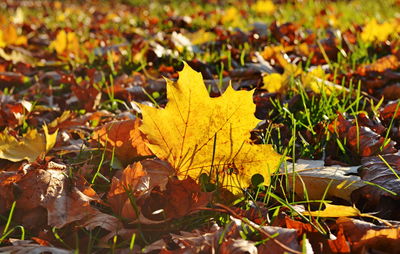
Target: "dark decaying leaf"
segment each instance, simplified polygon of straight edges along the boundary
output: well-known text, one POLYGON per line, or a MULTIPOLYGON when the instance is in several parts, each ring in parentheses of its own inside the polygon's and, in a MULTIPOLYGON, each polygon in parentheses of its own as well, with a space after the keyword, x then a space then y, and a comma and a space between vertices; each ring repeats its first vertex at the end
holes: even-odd
POLYGON ((145 217, 154 220, 178 218, 197 211, 197 208, 205 207, 209 202, 211 198, 211 193, 201 191, 201 187, 191 177, 184 180, 169 179, 165 191, 161 191, 159 187, 154 188, 147 199, 145 199, 142 205, 142 212, 145 217))
POLYGON ((400 155, 396 154, 391 154, 380 157, 367 157, 362 159, 362 166, 359 170, 359 174, 362 180, 370 184, 352 192, 352 199, 363 212, 377 212, 380 218, 396 219, 400 219, 399 213, 397 212, 400 208, 400 180, 399 176, 400 172, 400 155))
POLYGON ((333 134, 335 134, 351 153, 351 156, 356 158, 373 156, 379 154, 388 154, 396 152, 395 143, 394 141, 386 142, 388 140, 383 136, 384 127, 378 124, 374 124, 371 120, 367 119, 366 115, 361 115, 359 122, 347 120, 339 113, 337 119, 329 125, 329 131, 333 134), (376 131, 380 132, 382 135, 379 135, 376 131))

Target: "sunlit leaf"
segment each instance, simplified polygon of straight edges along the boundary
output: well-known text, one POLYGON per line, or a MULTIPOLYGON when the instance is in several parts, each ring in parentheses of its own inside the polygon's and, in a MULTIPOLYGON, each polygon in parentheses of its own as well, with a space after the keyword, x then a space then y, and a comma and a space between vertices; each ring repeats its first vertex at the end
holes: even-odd
POLYGON ((308 212, 310 211, 303 212, 304 215, 307 215, 319 217, 350 217, 359 216, 362 214, 361 213, 357 208, 349 206, 325 204, 326 208, 324 210, 314 211, 308 212))
POLYGON ((8 160, 15 162, 24 160, 28 160, 30 162, 35 161, 37 157, 48 152, 54 147, 57 135, 57 131, 50 135, 45 124, 43 128, 44 129, 45 135, 40 134, 36 129, 29 130, 20 140, 12 136, 5 131, 2 133, 0 133, 0 158, 8 160))
POLYGON ((269 184, 271 174, 277 170, 281 156, 275 152, 270 145, 254 145, 250 140, 250 131, 261 121, 254 117, 255 107, 252 97, 254 91, 235 91, 230 85, 222 96, 215 98, 210 98, 200 73, 195 72, 186 63, 184 69, 180 73, 180 78, 176 83, 167 79, 167 92, 168 102, 165 109, 159 109, 144 105, 140 105, 143 117, 142 131, 147 137, 149 141, 148 146, 157 157, 168 161, 176 170, 179 178, 183 179, 189 176, 196 180, 202 172, 210 174, 212 179, 221 183, 236 194, 251 184, 251 177, 255 174, 261 174, 264 178, 264 184, 269 184))

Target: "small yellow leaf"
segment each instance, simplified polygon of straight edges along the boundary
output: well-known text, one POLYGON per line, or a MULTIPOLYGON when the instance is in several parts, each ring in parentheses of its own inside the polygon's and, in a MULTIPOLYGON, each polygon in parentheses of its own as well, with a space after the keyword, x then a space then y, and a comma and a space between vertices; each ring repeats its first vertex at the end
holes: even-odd
POLYGON ((2 30, 0 30, 0 48, 2 48, 6 46, 7 45, 4 38, 4 34, 2 30))
POLYGON ((61 30, 57 35, 55 40, 51 42, 50 46, 48 47, 52 50, 56 50, 57 54, 69 53, 73 53, 77 55, 79 51, 79 42, 77 37, 75 33, 73 32, 66 32, 65 30, 61 30))
POLYGON ((308 215, 318 217, 347 217, 362 216, 361 212, 356 208, 355 207, 339 205, 335 205, 325 204, 326 208, 324 210, 307 212, 309 211, 303 212, 303 215, 308 215))
POLYGON ((215 38, 216 37, 214 33, 208 32, 204 29, 201 29, 193 33, 190 33, 186 34, 186 37, 189 38, 189 39, 193 45, 198 45, 203 44, 207 42, 213 41, 215 38))
POLYGON ((260 88, 268 90, 269 92, 274 93, 281 91, 281 89, 283 89, 285 85, 284 82, 285 82, 285 78, 281 74, 277 73, 271 73, 273 74, 266 75, 263 77, 263 81, 264 85, 260 88))
POLYGON ((168 161, 176 171, 177 175, 181 180, 189 176, 194 179, 198 179, 200 174, 205 173, 209 174, 214 182, 218 181, 235 194, 241 193, 241 189, 250 186, 251 178, 254 174, 261 174, 264 178, 264 184, 269 184, 271 174, 278 169, 281 156, 274 151, 270 145, 254 145, 250 139, 250 132, 260 121, 254 116, 255 108, 253 101, 253 91, 235 91, 230 85, 220 97, 210 98, 201 75, 185 64, 177 82, 167 80, 167 93, 168 103, 164 109, 159 109, 144 105, 140 105, 143 117, 143 124, 140 129, 148 138, 148 147, 159 158, 168 161))
POLYGON ((34 129, 29 131, 23 136, 21 140, 18 140, 14 137, 4 132, 0 134, 0 158, 16 162, 24 160, 28 160, 29 162, 36 161, 37 157, 46 151, 46 140, 44 136, 40 134, 34 129))
POLYGON ((252 10, 259 14, 272 14, 276 11, 276 7, 273 2, 274 1, 268 0, 260 0, 251 6, 251 8, 252 10))
POLYGON ((18 36, 17 30, 13 24, 8 24, 1 30, 0 31, 0 47, 4 47, 8 45, 17 45, 15 46, 22 45, 26 45, 27 43, 27 38, 24 36, 18 36))
POLYGON ((44 135, 45 133, 46 145, 46 152, 48 152, 53 148, 56 143, 57 136, 58 132, 58 128, 54 133, 50 134, 49 134, 47 125, 43 125, 44 135))
POLYGON ((67 46, 67 35, 65 31, 63 30, 61 30, 57 35, 55 40, 51 42, 51 43, 49 47, 51 48, 49 49, 53 49, 59 54, 63 53, 66 50, 67 46))
POLYGON ((54 147, 56 140, 58 130, 52 134, 48 134, 48 130, 46 125, 44 125, 43 128, 45 135, 39 134, 35 128, 29 131, 20 139, 18 139, 13 136, 8 134, 7 131, 0 133, 0 159, 4 159, 15 162, 26 160, 30 162, 35 161, 40 155, 45 154, 54 147))
POLYGON ((396 33, 396 29, 398 25, 393 22, 385 22, 381 24, 377 23, 376 19, 371 19, 365 26, 361 34, 361 38, 363 41, 370 42, 378 41, 381 42, 386 41, 390 35, 396 33))

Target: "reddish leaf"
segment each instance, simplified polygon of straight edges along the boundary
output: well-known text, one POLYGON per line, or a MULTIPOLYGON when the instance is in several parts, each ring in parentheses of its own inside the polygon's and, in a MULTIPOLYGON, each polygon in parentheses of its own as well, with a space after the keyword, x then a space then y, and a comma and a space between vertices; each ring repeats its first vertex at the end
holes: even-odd
POLYGON ((370 251, 370 253, 400 253, 400 240, 399 236, 400 232, 400 227, 394 227, 392 228, 384 226, 377 226, 371 223, 365 222, 359 220, 342 217, 342 218, 337 219, 337 224, 343 227, 346 238, 350 241, 351 247, 351 253, 365 253, 366 250, 370 251))
POLYGON ((352 200, 356 203, 358 207, 362 208, 367 212, 378 212, 378 214, 381 218, 400 219, 400 217, 397 211, 400 209, 400 200, 399 196, 400 192, 400 179, 395 174, 400 174, 400 155, 391 154, 389 155, 384 155, 382 160, 378 157, 370 157, 362 159, 363 166, 359 170, 359 174, 362 180, 373 184, 375 185, 368 185, 356 190, 352 194, 352 200), (391 170, 386 164, 387 162, 392 168, 391 170))

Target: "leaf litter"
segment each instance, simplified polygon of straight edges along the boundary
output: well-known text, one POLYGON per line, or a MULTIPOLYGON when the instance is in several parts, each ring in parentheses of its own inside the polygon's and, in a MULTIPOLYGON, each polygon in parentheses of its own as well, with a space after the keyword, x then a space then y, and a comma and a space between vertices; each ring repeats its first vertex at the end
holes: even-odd
POLYGON ((397 253, 399 194, 398 186, 399 112, 399 36, 398 1, 385 1, 385 14, 377 6, 361 5, 357 1, 341 2, 316 2, 315 7, 302 2, 259 0, 229 5, 212 1, 178 5, 110 3, 41 2, 4 2, 5 11, 0 14, 0 251, 15 253, 129 252, 140 253, 243 253, 376 253, 397 253))

